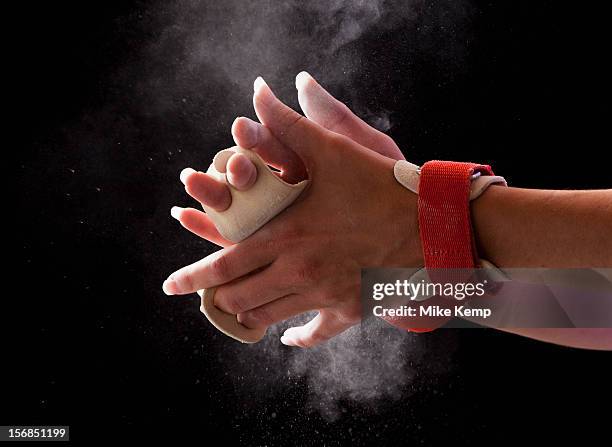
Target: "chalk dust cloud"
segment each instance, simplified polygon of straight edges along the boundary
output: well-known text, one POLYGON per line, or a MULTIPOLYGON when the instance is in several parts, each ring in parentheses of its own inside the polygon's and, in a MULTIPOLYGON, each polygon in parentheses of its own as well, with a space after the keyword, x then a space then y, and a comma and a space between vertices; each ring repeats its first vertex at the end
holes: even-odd
MULTIPOLYGON (((371 80, 372 72, 363 73, 370 56, 366 42, 388 33, 408 34, 415 37, 408 44, 414 53, 430 53, 438 63, 460 64, 465 50, 462 44, 464 30, 469 28, 470 8, 468 3, 459 1, 440 2, 385 0, 275 1, 271 0, 251 1, 225 0, 221 2, 209 1, 160 2, 156 9, 149 13, 157 27, 152 40, 144 48, 143 74, 136 86, 147 114, 151 116, 180 118, 185 126, 202 130, 202 135, 229 135, 229 127, 234 117, 241 115, 254 116, 251 100, 253 80, 261 74, 281 98, 294 108, 298 108, 294 82, 295 75, 302 70, 310 71, 332 94, 341 96, 354 111, 380 130, 386 131, 393 126, 393 111, 361 98, 376 96, 375 92, 359 90, 365 85, 376 88, 377 83, 389 82, 385 75, 371 80)), ((323 345, 309 350, 291 349, 280 345, 279 338, 287 323, 271 328, 265 340, 253 346, 238 345, 228 339, 218 357, 241 392, 261 388, 268 391, 276 387, 280 392, 293 381, 306 382, 311 397, 306 404, 330 419, 338 418, 343 401, 354 401, 375 409, 377 402, 410 397, 418 370, 423 367, 425 348, 421 337, 398 330, 382 322, 373 320, 353 328, 323 345)), ((450 363, 443 360, 426 371, 445 371, 450 363)), ((453 337, 449 334, 449 342, 442 357, 451 357, 453 337)), ((309 321, 310 315, 297 318, 292 324, 309 321)), ((211 155, 221 148, 210 148, 211 155)))
POLYGON ((209 120, 206 126, 225 125, 233 117, 240 114, 253 115, 251 102, 252 84, 257 75, 262 75, 282 99, 294 107, 298 107, 294 85, 294 76, 302 70, 308 71, 334 94, 342 96, 351 108, 372 125, 384 131, 392 127, 392 111, 363 100, 364 96, 372 96, 372 92, 359 91, 358 86, 365 84, 375 90, 377 83, 389 82, 385 76, 375 79, 363 70, 372 55, 364 42, 376 40, 378 36, 390 33, 407 34, 414 52, 429 52, 438 63, 460 65, 465 49, 462 42, 468 24, 471 9, 465 1, 429 2, 422 0, 348 0, 284 1, 265 0, 255 1, 228 0, 224 1, 189 1, 159 4, 156 21, 163 27, 157 39, 148 46, 147 76, 141 86, 150 96, 152 110, 162 113, 184 110, 185 103, 206 104, 216 108, 217 121, 209 120))

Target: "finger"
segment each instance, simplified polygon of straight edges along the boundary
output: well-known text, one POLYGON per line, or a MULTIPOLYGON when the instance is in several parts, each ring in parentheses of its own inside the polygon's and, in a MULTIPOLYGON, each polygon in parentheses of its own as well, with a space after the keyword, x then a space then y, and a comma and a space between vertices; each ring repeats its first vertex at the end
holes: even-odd
POLYGON ((258 244, 256 239, 247 239, 238 244, 232 245, 214 253, 201 260, 182 268, 170 275, 163 285, 163 291, 168 295, 181 295, 195 292, 200 289, 211 288, 238 278, 273 262, 275 254, 271 245, 258 244))
POLYGON ((232 134, 237 145, 243 148, 252 150, 262 157, 269 165, 281 171, 280 176, 282 179, 290 183, 296 183, 308 177, 307 176, 306 170, 301 160, 297 154, 285 146, 263 125, 245 117, 239 117, 234 122, 232 126, 232 134))
POLYGON ((335 98, 329 93, 307 72, 300 72, 296 78, 296 87, 298 91, 298 101, 307 118, 332 131, 346 136, 358 143, 385 156, 395 159, 404 159, 399 148, 389 136, 372 127, 352 112, 346 105, 335 98))
POLYGON ((219 232, 209 217, 204 212, 191 208, 183 208, 174 206, 171 210, 171 216, 178 220, 182 226, 196 235, 222 247, 226 247, 234 244, 234 243, 224 238, 219 232))
POLYGON ((234 314, 239 314, 258 307, 294 292, 294 285, 286 279, 288 277, 283 266, 273 262, 270 266, 248 276, 218 287, 214 296, 214 302, 217 307, 227 313, 234 314))
POLYGON ((317 304, 310 297, 297 294, 290 294, 258 307, 237 315, 238 321, 249 328, 256 328, 267 327, 273 324, 280 322, 309 311, 317 309, 317 304))
POLYGON ((202 172, 198 172, 190 168, 186 168, 181 173, 180 177, 188 194, 202 204, 210 207, 217 211, 223 211, 229 207, 231 203, 231 195, 227 185, 202 172))
POLYGON ((244 154, 236 153, 229 158, 226 166, 228 182, 238 190, 248 190, 255 182, 257 178, 257 170, 254 164, 244 154))
POLYGON ((284 104, 277 98, 262 78, 258 77, 254 84, 254 95, 253 100, 256 113, 262 124, 267 127, 280 142, 297 153, 303 161, 310 164, 315 156, 311 153, 312 149, 319 146, 325 130, 315 123, 307 119, 284 104))
POLYGON ((286 330, 281 338, 281 343, 291 346, 296 346, 306 348, 315 346, 326 341, 351 327, 355 323, 339 320, 333 313, 326 311, 320 311, 318 315, 305 325, 298 327, 293 327, 286 330))

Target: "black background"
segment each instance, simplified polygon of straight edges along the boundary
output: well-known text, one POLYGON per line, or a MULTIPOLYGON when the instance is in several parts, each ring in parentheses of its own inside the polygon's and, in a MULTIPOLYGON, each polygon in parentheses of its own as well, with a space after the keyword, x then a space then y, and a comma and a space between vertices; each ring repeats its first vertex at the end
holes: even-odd
MULTIPOLYGON (((6 10, 5 70, 15 78, 5 84, 10 124, 5 149, 6 260, 3 305, 1 424, 67 424, 74 440, 104 439, 122 435, 138 438, 194 435, 203 443, 208 432, 245 445, 371 443, 429 444, 445 441, 459 445, 487 441, 518 441, 522 443, 576 435, 584 439, 606 433, 611 383, 610 354, 562 348, 488 330, 439 331, 425 335, 429 347, 409 398, 373 408, 354 402, 344 402, 345 413, 331 421, 303 405, 309 391, 304 380, 254 393, 236 385, 225 374, 236 349, 224 350, 229 341, 214 334, 197 313, 197 298, 174 299, 163 296, 160 285, 167 274, 215 248, 181 231, 168 215, 170 205, 186 203, 176 177, 183 166, 205 167, 211 155, 229 142, 227 130, 237 112, 253 116, 251 109, 212 116, 223 99, 204 96, 182 112, 151 116, 143 105, 152 91, 136 87, 149 67, 139 51, 167 25, 155 2, 50 2, 6 10), (445 360, 453 365, 446 373, 430 372, 425 364, 445 360), (450 352, 444 348, 450 339, 457 346, 450 352)), ((355 43, 368 57, 351 89, 334 91, 348 102, 356 90, 366 105, 393 111, 391 133, 410 160, 420 163, 431 158, 486 161, 516 186, 548 188, 610 187, 610 176, 605 161, 609 152, 609 50, 604 12, 543 1, 474 2, 468 50, 459 67, 445 67, 434 51, 414 50, 409 32, 369 32, 355 43)), ((275 80, 272 66, 268 72, 253 72, 275 80)))

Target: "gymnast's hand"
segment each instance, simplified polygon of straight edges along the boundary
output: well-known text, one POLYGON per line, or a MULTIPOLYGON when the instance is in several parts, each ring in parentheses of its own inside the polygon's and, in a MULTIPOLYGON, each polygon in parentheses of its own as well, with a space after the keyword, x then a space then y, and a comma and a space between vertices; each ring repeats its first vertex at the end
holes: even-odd
MULTIPOLYGON (((221 250, 172 274, 163 285, 167 294, 188 294, 204 288, 217 287, 214 305, 229 313, 236 314, 239 321, 248 327, 265 327, 310 310, 318 310, 319 314, 305 326, 287 329, 281 340, 285 344, 306 347, 325 341, 358 322, 362 316, 359 295, 361 266, 420 266, 422 262, 416 219, 416 196, 401 186, 393 176, 394 160, 385 155, 400 153, 388 137, 379 139, 385 143, 374 151, 339 133, 330 130, 298 114, 278 100, 260 77, 255 83, 254 106, 262 125, 257 125, 256 145, 243 144, 240 120, 233 126, 239 145, 265 150, 264 158, 272 165, 277 164, 286 180, 291 181, 307 174, 311 180, 309 187, 292 206, 247 239, 233 246, 223 239, 203 213, 193 209, 185 219, 186 210, 174 211, 181 223, 196 233, 225 247, 221 250)), ((205 175, 189 172, 183 174, 188 191, 197 183, 192 177, 205 175)), ((234 184, 229 171, 239 171, 246 165, 232 159, 228 165, 228 178, 234 184)), ((336 122, 338 129, 348 126, 352 116, 336 122)), ((365 127, 359 135, 365 139, 367 133, 365 127)), ((248 181, 240 185, 248 188, 248 181)))
MULTIPOLYGON (((311 309, 319 309, 319 315, 304 327, 288 329, 281 340, 289 345, 312 346, 346 329, 359 319, 358 287, 360 266, 422 266, 416 218, 416 197, 399 187, 392 174, 393 159, 403 158, 397 147, 389 138, 369 127, 328 94, 305 73, 297 79, 300 103, 309 119, 305 119, 278 101, 262 80, 256 83, 254 104, 262 125, 241 117, 235 122, 232 131, 237 144, 258 152, 271 165, 279 168, 281 177, 291 182, 310 176, 314 181, 296 203, 252 236, 236 245, 224 239, 205 214, 194 209, 173 208, 172 214, 189 230, 225 248, 201 261, 178 271, 163 284, 167 294, 181 294, 222 284, 215 293, 215 302, 222 309, 238 315, 238 320, 251 327, 265 326, 311 309)), ((515 188, 491 188, 471 204, 474 233, 479 254, 501 268, 522 267, 576 268, 612 266, 612 239, 607 237, 612 216, 612 190, 573 191, 535 190, 515 188)), ((612 350, 612 329, 528 328, 506 330, 528 337, 569 346, 612 350)), ((191 196, 221 211, 228 207, 231 199, 226 187, 204 174, 187 169, 181 176, 191 196)), ((249 188, 255 180, 250 162, 237 157, 228 165, 228 180, 237 188, 249 188)))
MULTIPOLYGON (((358 117, 344 104, 333 97, 306 72, 301 72, 296 78, 299 104, 308 119, 331 131, 347 137, 365 147, 394 160, 405 159, 401 151, 390 137, 370 126, 358 117)), ((307 177, 303 164, 299 156, 276 139, 270 130, 261 124, 244 117, 235 119, 232 128, 232 135, 237 145, 256 152, 270 165, 279 170, 279 176, 289 183, 296 183, 307 177)), ((188 168, 182 172, 180 177, 189 195, 201 203, 218 211, 226 210, 231 205, 231 196, 225 184, 204 173, 188 168)), ((215 230, 211 221, 196 209, 173 207, 172 214, 181 224, 194 233, 219 245, 226 246, 231 243, 220 236, 215 230)), ((257 171, 251 161, 242 154, 235 154, 227 162, 227 181, 239 190, 249 189, 256 181, 257 171)))

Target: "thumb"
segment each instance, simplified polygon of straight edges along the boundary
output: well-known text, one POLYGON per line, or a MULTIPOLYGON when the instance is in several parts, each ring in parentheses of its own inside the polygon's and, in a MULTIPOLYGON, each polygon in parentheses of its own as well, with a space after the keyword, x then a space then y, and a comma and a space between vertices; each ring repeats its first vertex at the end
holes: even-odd
POLYGON ((280 101, 262 78, 258 77, 255 81, 253 101, 256 113, 261 123, 268 128, 275 137, 283 144, 298 154, 307 165, 312 165, 315 159, 313 151, 328 134, 326 130, 314 122, 307 119, 280 101))
POLYGON ((307 118, 329 130, 346 136, 365 147, 395 160, 404 159, 403 154, 392 138, 369 125, 350 110, 348 106, 336 99, 329 93, 307 72, 303 71, 296 76, 296 87, 298 91, 298 101, 307 118))
POLYGON ((286 330, 281 338, 282 343, 289 346, 296 346, 304 348, 313 347, 324 342, 346 330, 355 324, 347 321, 343 321, 339 319, 332 313, 323 309, 309 322, 303 326, 293 327, 286 330))

